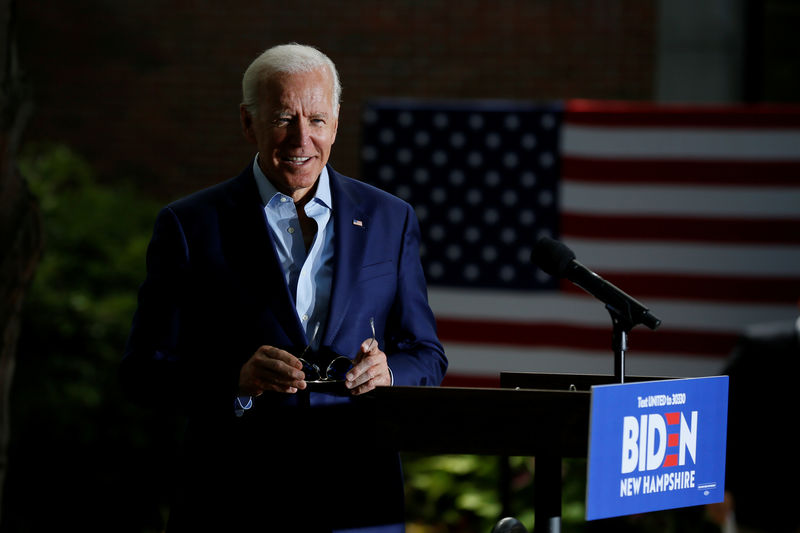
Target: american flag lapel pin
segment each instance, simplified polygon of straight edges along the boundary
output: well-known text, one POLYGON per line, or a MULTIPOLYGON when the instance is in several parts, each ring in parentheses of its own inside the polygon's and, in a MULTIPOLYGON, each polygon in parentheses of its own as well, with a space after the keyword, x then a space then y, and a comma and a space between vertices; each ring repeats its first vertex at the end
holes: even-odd
POLYGON ((352 223, 355 226, 363 227, 363 223, 362 220, 358 219, 353 219, 352 223))

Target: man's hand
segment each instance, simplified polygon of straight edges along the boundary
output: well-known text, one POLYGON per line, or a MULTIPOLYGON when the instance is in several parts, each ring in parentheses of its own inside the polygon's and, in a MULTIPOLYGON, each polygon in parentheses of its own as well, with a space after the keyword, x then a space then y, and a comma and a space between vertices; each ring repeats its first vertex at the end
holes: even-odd
POLYGON ((345 385, 353 395, 359 395, 368 392, 378 386, 391 386, 391 376, 388 365, 386 354, 378 348, 378 344, 375 339, 371 338, 364 341, 360 347, 355 366, 347 373, 345 385))
POLYGON ((283 350, 269 346, 261 346, 241 368, 239 382, 239 395, 259 396, 266 390, 287 393, 296 393, 298 389, 306 389, 305 375, 302 371, 302 364, 297 357, 283 350))

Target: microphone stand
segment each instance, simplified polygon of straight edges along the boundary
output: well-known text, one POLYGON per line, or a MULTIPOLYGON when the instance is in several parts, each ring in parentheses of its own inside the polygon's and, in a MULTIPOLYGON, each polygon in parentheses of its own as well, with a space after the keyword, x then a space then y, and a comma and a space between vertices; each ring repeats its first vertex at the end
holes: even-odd
POLYGON ((632 299, 623 303, 619 308, 609 304, 605 305, 611 317, 613 327, 612 338, 612 348, 614 352, 614 375, 617 383, 625 383, 625 353, 627 346, 628 334, 633 327, 642 324, 653 330, 657 329, 661 322, 639 303, 632 299))
POLYGON ((605 305, 606 309, 608 310, 611 317, 613 327, 612 336, 612 347, 614 354, 614 376, 617 383, 625 383, 625 352, 627 349, 627 341, 629 332, 635 325, 630 317, 625 315, 610 305, 605 305))

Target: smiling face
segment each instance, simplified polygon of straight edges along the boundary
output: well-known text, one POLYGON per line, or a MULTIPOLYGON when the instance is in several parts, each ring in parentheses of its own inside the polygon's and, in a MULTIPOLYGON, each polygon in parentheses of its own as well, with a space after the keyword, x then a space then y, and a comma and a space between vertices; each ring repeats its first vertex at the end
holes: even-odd
POLYGON ((278 74, 261 85, 258 109, 254 117, 243 104, 240 109, 243 132, 246 138, 257 146, 259 154, 258 163, 264 173, 279 191, 290 196, 297 202, 313 191, 317 179, 328 160, 338 126, 338 105, 333 102, 333 81, 327 69, 322 68, 308 72, 278 74))

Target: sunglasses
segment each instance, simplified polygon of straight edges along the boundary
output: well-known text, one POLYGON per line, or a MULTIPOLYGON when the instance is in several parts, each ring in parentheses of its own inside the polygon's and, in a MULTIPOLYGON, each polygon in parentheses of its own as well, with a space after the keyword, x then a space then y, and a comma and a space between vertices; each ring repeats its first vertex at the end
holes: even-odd
POLYGON ((332 360, 323 372, 317 364, 308 361, 302 358, 300 360, 303 366, 302 369, 305 375, 305 381, 309 383, 338 382, 345 381, 347 372, 353 368, 354 362, 353 360, 344 356, 338 356, 332 360))
MULTIPOLYGON (((354 360, 344 356, 338 356, 332 359, 323 372, 318 365, 304 358, 309 350, 315 339, 321 324, 317 323, 313 331, 310 341, 298 358, 302 365, 302 370, 305 375, 305 381, 312 383, 333 382, 341 382, 345 381, 347 372, 351 370, 355 364, 354 360)), ((374 317, 370 317, 370 325, 372 333, 372 341, 370 344, 370 349, 373 343, 376 339, 374 321, 374 317)))

